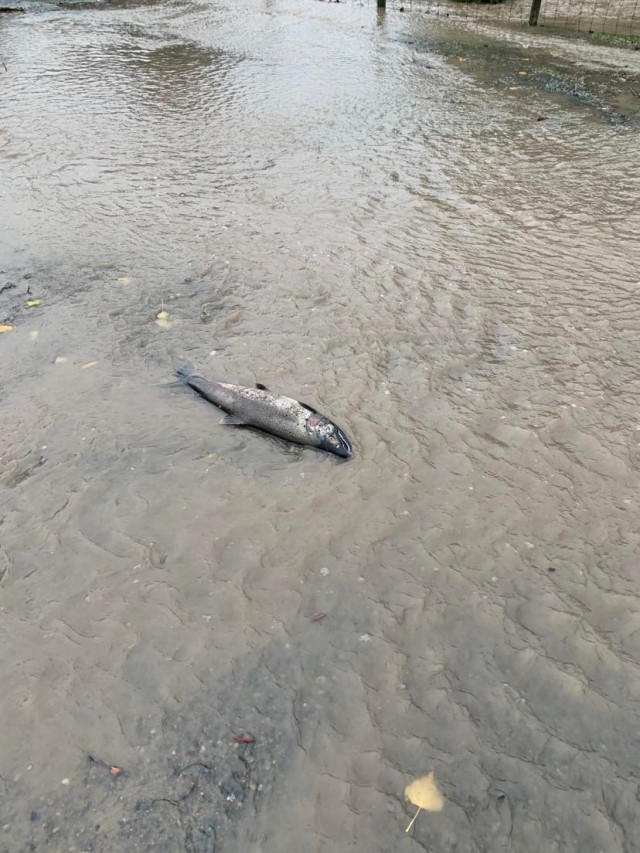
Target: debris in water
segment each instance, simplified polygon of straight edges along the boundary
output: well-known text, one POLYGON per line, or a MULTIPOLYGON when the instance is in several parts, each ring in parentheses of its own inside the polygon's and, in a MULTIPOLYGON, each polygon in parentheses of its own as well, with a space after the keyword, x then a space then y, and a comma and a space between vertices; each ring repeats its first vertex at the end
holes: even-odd
POLYGON ((108 770, 111 776, 116 777, 120 776, 123 772, 122 768, 118 766, 109 764, 101 759, 95 757, 89 754, 88 757, 89 761, 95 764, 108 770))
POLYGON ((545 121, 549 118, 547 116, 541 115, 536 118, 536 121, 541 122, 541 121, 545 121))
POLYGON ((117 282, 121 284, 129 284, 132 280, 130 276, 126 275, 124 275, 117 278, 117 282))
POLYGON ((91 361, 81 365, 81 369, 84 370, 89 369, 94 367, 99 363, 96 361, 91 361))
POLYGON ((11 325, 0 325, 0 333, 5 333, 11 331, 14 327, 11 325))
POLYGON ((416 820, 421 810, 437 812, 441 811, 444 805, 444 799, 436 784, 433 770, 430 773, 423 777, 417 779, 406 787, 404 793, 405 797, 419 809, 405 830, 408 833, 416 820))
POLYGON ((318 622, 327 617, 327 613, 323 612, 319 612, 312 615, 308 617, 310 622, 318 622))
POLYGON ((164 329, 169 329, 172 325, 172 319, 170 314, 164 307, 164 303, 162 303, 161 309, 156 316, 155 323, 160 327, 164 329))
POLYGON ((255 743, 255 738, 250 735, 238 735, 233 738, 233 742, 237 744, 243 744, 247 745, 255 743))
POLYGON ((67 357, 57 356, 55 359, 55 364, 62 364, 67 362, 68 358, 67 357))
POLYGON ((39 306, 43 303, 41 299, 31 299, 26 302, 26 307, 29 308, 34 308, 39 306))

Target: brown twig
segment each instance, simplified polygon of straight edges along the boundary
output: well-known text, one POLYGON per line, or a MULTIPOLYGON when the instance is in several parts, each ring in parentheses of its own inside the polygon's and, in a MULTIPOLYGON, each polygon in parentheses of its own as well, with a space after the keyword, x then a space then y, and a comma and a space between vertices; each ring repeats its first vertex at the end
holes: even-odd
POLYGON ((179 776, 187 770, 192 768, 196 768, 196 767, 204 769, 211 773, 212 767, 204 762, 193 762, 183 767, 177 771, 175 775, 179 776))
POLYGON ((312 622, 318 622, 327 617, 327 614, 323 612, 319 612, 321 613, 316 613, 310 616, 309 617, 309 621, 312 622))

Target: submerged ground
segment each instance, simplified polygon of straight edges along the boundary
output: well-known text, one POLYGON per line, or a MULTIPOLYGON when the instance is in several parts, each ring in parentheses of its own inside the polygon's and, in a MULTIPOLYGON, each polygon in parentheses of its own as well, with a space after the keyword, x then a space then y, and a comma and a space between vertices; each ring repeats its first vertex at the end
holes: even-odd
POLYGON ((414 11, 377 16, 373 6, 268 0, 165 0, 34 11, 0 20, 0 323, 0 336, 0 554, 2 851, 364 851, 630 853, 640 836, 638 489, 640 485, 638 115, 640 53, 452 27, 414 11), (207 375, 248 384, 258 381, 317 406, 345 427, 358 451, 349 464, 218 424, 217 411, 188 393, 161 387, 186 360, 207 375), (441 813, 420 815, 409 835, 404 830, 414 811, 402 798, 406 783, 432 771, 446 801, 441 813))

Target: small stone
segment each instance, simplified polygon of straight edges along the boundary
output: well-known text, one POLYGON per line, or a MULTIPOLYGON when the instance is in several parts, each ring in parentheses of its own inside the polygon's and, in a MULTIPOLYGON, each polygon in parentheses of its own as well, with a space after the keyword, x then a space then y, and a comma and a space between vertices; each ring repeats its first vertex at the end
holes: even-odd
POLYGON ((61 780, 61 784, 66 786, 70 785, 70 779, 68 778, 64 778, 61 780))

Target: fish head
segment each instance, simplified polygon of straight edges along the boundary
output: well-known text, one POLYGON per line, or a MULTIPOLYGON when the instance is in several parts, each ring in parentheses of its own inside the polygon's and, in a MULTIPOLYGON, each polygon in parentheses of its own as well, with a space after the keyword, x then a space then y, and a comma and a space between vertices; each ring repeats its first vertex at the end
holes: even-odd
POLYGON ((351 443, 342 429, 328 419, 313 414, 307 421, 307 430, 312 440, 314 446, 343 458, 348 458, 352 456, 353 451, 351 443))

